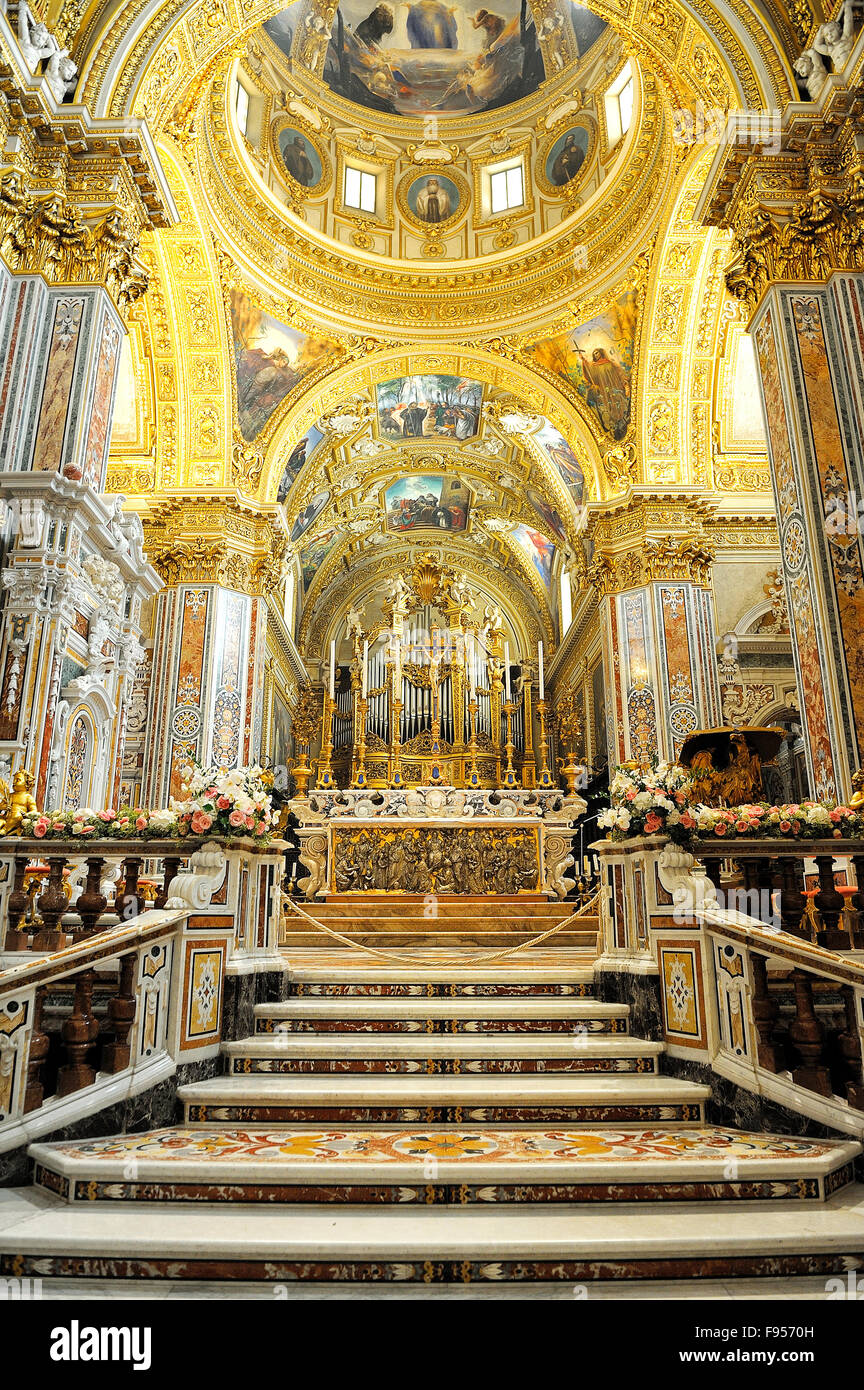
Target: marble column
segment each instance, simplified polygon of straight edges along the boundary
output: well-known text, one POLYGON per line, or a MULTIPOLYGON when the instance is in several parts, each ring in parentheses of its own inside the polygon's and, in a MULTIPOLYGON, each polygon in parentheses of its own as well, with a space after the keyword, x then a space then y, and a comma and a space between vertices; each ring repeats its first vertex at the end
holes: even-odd
POLYGON ((837 271, 824 282, 770 284, 750 324, 757 351, 779 525, 782 557, 811 786, 817 798, 840 799, 849 795, 853 773, 864 764, 864 552, 861 534, 864 500, 864 274, 837 271))
MULTIPOLYGON (((654 758, 674 760, 687 736, 696 729, 716 726, 720 721, 720 691, 714 647, 715 628, 711 574, 712 551, 695 529, 688 534, 652 534, 652 512, 659 505, 653 499, 634 497, 626 514, 600 518, 594 528, 594 556, 586 576, 597 594, 601 616, 608 752, 612 767, 630 759, 644 765, 654 758)), ((665 516, 679 524, 688 520, 687 498, 677 504, 666 501, 665 516)))
POLYGON ((154 635, 154 659, 148 727, 144 755, 142 802, 151 805, 167 805, 171 796, 180 797, 184 766, 195 761, 227 770, 256 763, 261 755, 265 646, 266 600, 213 583, 188 582, 171 586, 159 593, 154 635))

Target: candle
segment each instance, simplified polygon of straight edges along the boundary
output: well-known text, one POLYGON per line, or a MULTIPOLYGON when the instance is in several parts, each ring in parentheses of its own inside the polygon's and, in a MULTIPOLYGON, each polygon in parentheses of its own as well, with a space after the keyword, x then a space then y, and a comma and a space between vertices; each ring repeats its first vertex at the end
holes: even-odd
POLYGON ((545 697, 544 672, 544 650, 542 640, 538 644, 538 663, 539 685, 539 699, 542 701, 545 697))
POLYGON ((476 699, 476 679, 474 638, 473 633, 469 633, 468 638, 468 658, 469 680, 470 695, 472 700, 476 699))
POLYGON ((330 645, 330 680, 329 684, 331 701, 335 699, 335 667, 336 645, 334 638, 330 645))
POLYGON ((504 651, 505 696, 507 703, 511 703, 510 663, 510 652, 509 643, 505 642, 504 651))
POLYGON ((368 679, 368 640, 364 640, 363 648, 362 667, 362 697, 365 701, 367 697, 368 679))

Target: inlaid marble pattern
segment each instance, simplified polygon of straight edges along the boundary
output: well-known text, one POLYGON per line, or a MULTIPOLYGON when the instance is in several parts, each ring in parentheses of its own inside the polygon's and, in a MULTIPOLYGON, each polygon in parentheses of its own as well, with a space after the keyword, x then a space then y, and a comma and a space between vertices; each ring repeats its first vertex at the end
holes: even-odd
POLYGON ((586 1057, 540 1059, 534 1058, 364 1058, 270 1058, 232 1057, 231 1075, 315 1074, 370 1074, 443 1075, 470 1074, 584 1073, 655 1074, 654 1056, 622 1058, 586 1057))
POLYGON ((190 1123, 456 1123, 474 1122, 503 1123, 524 1123, 693 1122, 703 1119, 698 1103, 656 1103, 562 1104, 534 1105, 518 1103, 512 1105, 466 1106, 441 1104, 425 1106, 396 1105, 374 1106, 347 1103, 313 1106, 296 1103, 277 1105, 264 1102, 244 1105, 191 1103, 187 1107, 187 1118, 190 1123))

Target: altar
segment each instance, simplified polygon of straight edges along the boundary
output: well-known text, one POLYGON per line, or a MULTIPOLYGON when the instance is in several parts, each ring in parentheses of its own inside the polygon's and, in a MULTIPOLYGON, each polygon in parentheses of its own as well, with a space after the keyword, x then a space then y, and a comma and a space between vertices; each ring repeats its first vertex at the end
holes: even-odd
POLYGON ((568 873, 573 867, 572 830, 587 805, 581 797, 555 789, 479 790, 435 786, 400 789, 319 789, 289 802, 300 843, 297 887, 306 899, 339 894, 398 893, 416 895, 528 895, 562 900, 576 883, 568 873))

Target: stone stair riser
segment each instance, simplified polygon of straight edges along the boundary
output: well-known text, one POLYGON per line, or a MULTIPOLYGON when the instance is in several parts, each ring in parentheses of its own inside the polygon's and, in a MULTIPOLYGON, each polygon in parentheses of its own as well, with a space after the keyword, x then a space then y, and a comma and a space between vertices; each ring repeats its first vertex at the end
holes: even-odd
POLYGON ((261 1058, 233 1057, 229 1075, 354 1074, 377 1075, 475 1075, 479 1074, 502 1075, 535 1074, 623 1074, 634 1075, 657 1074, 654 1058, 553 1058, 549 1059, 521 1058, 508 1059, 494 1058, 463 1059, 419 1058, 403 1059, 381 1058, 261 1058))
POLYGON ((589 1000, 594 998, 593 985, 589 983, 512 984, 500 983, 477 984, 461 983, 431 983, 427 984, 400 982, 374 983, 369 982, 325 983, 294 981, 290 988, 290 997, 305 998, 349 998, 353 997, 382 998, 508 998, 564 997, 589 1000))
POLYGON ((258 1123, 291 1125, 301 1123, 329 1124, 368 1123, 414 1124, 481 1123, 521 1124, 528 1123, 577 1124, 663 1122, 704 1123, 704 1104, 700 1102, 666 1104, 612 1103, 604 1105, 551 1103, 547 1105, 432 1105, 419 1107, 406 1105, 325 1104, 320 1106, 298 1103, 280 1105, 251 1102, 241 1105, 186 1103, 185 1122, 207 1124, 241 1124, 258 1123))
POLYGON ((626 1019, 581 1019, 576 1015, 571 1019, 373 1019, 277 1019, 257 1018, 255 1031, 257 1035, 343 1033, 365 1033, 457 1034, 544 1033, 555 1032, 578 1035, 587 1033, 605 1035, 627 1035, 626 1019))

